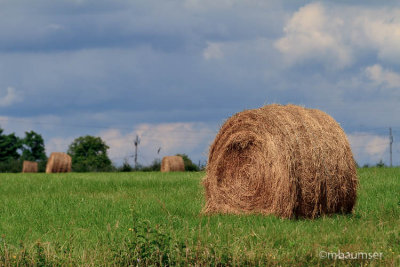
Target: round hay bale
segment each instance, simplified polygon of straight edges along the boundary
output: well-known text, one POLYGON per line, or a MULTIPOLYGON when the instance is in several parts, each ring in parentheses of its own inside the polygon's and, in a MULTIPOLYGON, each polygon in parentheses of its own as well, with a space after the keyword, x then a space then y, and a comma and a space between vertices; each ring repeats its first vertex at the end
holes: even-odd
POLYGON ((162 159, 161 166, 161 172, 184 171, 185 171, 185 168, 183 158, 180 156, 166 156, 162 159))
POLYGON ((351 212, 356 202, 357 178, 355 161, 346 136, 339 124, 330 116, 319 110, 290 105, 285 106, 274 104, 257 109, 248 110, 235 114, 224 123, 210 148, 208 163, 203 183, 205 187, 206 199, 205 213, 254 213, 273 214, 285 218, 302 217, 313 218, 322 214, 343 213, 351 212))
POLYGON ((70 156, 68 154, 60 152, 52 152, 50 156, 47 163, 46 168, 46 173, 53 173, 70 172, 71 170, 72 161, 70 156))
POLYGON ((25 173, 37 173, 38 171, 38 164, 37 162, 29 161, 23 161, 23 167, 22 172, 25 173))

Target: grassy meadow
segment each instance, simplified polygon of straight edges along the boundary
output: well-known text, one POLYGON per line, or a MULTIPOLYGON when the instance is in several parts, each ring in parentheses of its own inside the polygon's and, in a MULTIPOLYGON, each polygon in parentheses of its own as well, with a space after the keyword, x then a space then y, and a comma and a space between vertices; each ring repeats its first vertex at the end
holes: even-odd
POLYGON ((97 266, 101 265, 134 266, 162 265, 179 266, 195 265, 230 266, 274 266, 347 265, 400 266, 400 168, 367 168, 358 170, 360 183, 357 203, 354 214, 323 217, 313 220, 294 220, 280 219, 273 216, 249 215, 238 216, 230 215, 201 216, 204 199, 201 179, 205 173, 159 173, 155 172, 109 173, 25 174, 0 174, 0 266, 33 265, 38 266, 71 265, 97 266), (364 260, 322 259, 321 252, 383 253, 381 258, 364 260))

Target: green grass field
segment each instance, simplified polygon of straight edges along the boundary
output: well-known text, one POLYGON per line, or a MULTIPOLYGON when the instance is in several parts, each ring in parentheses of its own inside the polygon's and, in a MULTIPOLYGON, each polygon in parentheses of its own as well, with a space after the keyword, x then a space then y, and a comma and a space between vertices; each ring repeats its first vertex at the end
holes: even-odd
POLYGON ((294 220, 280 219, 273 216, 249 215, 238 216, 230 215, 205 216, 200 214, 204 202, 203 189, 200 183, 204 173, 93 173, 45 174, 0 174, 0 266, 29 265, 45 266, 62 265, 138 265, 142 266, 149 265, 221 265, 250 266, 267 265, 298 266, 321 265, 349 265, 400 266, 400 168, 369 168, 359 170, 360 183, 357 203, 354 214, 323 217, 313 220, 294 220), (353 260, 333 259, 321 259, 325 252, 340 252, 382 253, 382 258, 353 260))

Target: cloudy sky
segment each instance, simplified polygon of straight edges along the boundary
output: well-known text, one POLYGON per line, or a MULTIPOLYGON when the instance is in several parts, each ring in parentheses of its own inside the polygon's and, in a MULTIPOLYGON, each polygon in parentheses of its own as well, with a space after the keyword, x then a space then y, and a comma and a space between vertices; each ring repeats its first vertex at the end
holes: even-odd
POLYGON ((340 123, 348 135, 357 161, 361 164, 377 162, 381 159, 389 163, 389 127, 393 128, 394 139, 393 158, 396 165, 400 164, 400 89, 400 5, 398 1, 339 1, 197 0, 58 0, 0 0, 0 125, 7 132, 23 136, 25 131, 34 130, 44 136, 47 154, 54 151, 65 151, 74 138, 87 134, 101 136, 110 147, 109 155, 117 165, 133 154, 133 140, 137 134, 142 138, 139 147, 139 162, 146 165, 155 158, 177 153, 186 153, 197 162, 206 160, 208 148, 223 121, 236 112, 272 103, 291 103, 324 110, 340 123))

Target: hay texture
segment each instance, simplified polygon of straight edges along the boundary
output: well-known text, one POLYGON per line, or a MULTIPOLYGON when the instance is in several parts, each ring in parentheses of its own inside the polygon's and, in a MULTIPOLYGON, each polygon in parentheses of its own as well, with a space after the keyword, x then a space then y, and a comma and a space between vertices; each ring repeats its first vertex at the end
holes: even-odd
POLYGON ((183 158, 180 156, 166 156, 162 159, 161 166, 161 172, 184 171, 185 171, 185 168, 183 158))
POLYGON ((257 109, 248 110, 235 114, 224 123, 210 148, 206 177, 202 180, 205 187, 206 199, 205 213, 254 213, 273 214, 285 218, 295 218, 300 217, 313 218, 322 214, 343 213, 351 213, 356 201, 357 179, 355 162, 345 133, 336 121, 324 112, 314 109, 308 109, 293 105, 285 106, 274 104, 257 109))
POLYGON ((59 152, 52 152, 46 166, 46 173, 55 173, 70 172, 72 163, 71 158, 68 154, 59 152))
POLYGON ((38 163, 36 162, 28 161, 24 161, 23 163, 23 167, 22 172, 25 173, 37 173, 38 171, 38 163))

